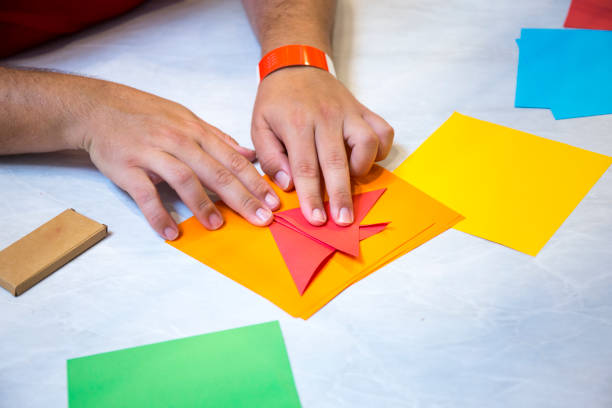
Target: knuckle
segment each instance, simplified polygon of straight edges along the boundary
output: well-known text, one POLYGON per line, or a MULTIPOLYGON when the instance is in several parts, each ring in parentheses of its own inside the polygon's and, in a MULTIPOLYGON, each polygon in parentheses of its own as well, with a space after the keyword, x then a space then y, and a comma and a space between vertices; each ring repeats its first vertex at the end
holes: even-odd
POLYGON ((129 168, 136 167, 138 167, 140 163, 140 161, 137 156, 131 155, 129 155, 129 156, 125 158, 125 166, 129 168))
POLYGON ((163 139, 165 143, 168 147, 180 147, 178 148, 184 147, 190 142, 188 137, 182 132, 174 130, 167 130, 163 132, 163 139))
POLYGON ((327 102, 320 105, 319 109, 319 113, 321 117, 324 121, 333 121, 337 118, 341 116, 342 110, 340 104, 327 102))
POLYGON ((347 190, 343 189, 339 189, 337 190, 332 192, 331 194, 338 203, 345 204, 349 203, 352 201, 352 197, 350 193, 347 190))
POLYGON ((255 137, 261 134, 263 134, 269 131, 269 126, 266 121, 261 121, 253 119, 251 126, 251 133, 252 137, 255 137))
POLYGON ((319 203, 321 200, 321 196, 319 192, 317 191, 305 191, 300 193, 300 199, 305 201, 304 202, 315 204, 319 203))
POLYGON ((367 132, 362 135, 361 142, 362 146, 367 150, 374 150, 374 151, 378 148, 379 140, 378 136, 375 133, 371 132, 367 132))
POLYGON ((233 143, 238 144, 238 142, 232 137, 225 133, 221 131, 219 131, 219 136, 224 140, 230 143, 233 143))
POLYGON ((156 191, 154 187, 148 187, 143 186, 133 189, 131 194, 134 200, 141 206, 145 206, 150 203, 155 201, 157 197, 156 191))
POLYGON ((173 169, 171 177, 174 182, 178 185, 186 185, 192 182, 194 177, 193 173, 189 168, 185 167, 178 167, 173 169))
POLYGON ((274 157, 268 156, 266 157, 260 157, 259 160, 261 167, 265 173, 273 176, 277 171, 279 168, 277 162, 274 157))
POLYGON ((385 158, 391 150, 393 142, 394 136, 394 131, 391 126, 387 124, 388 128, 385 132, 383 136, 381 136, 381 142, 379 151, 377 157, 377 159, 381 160, 385 158))
POLYGON ((150 223, 154 228, 158 228, 164 226, 166 223, 166 217, 163 211, 161 211, 157 209, 154 210, 149 212, 147 217, 150 223))
POLYGON ((253 187, 253 192, 258 196, 263 196, 268 192, 269 188, 268 184, 259 177, 257 178, 259 179, 252 183, 253 187))
POLYGON ((324 165, 326 169, 337 170, 341 170, 347 167, 346 157, 344 152, 339 150, 333 150, 328 152, 324 160, 324 165))
POLYGON ((316 178, 318 175, 318 166, 313 162, 309 161, 305 161, 301 160, 303 161, 298 161, 295 165, 295 177, 302 178, 316 178))
POLYGON ((241 208, 246 211, 253 209, 255 209, 259 207, 257 200, 252 196, 252 195, 248 194, 242 198, 241 203, 241 208))
POLYGON ((233 182, 234 178, 232 174, 228 169, 221 167, 215 171, 215 182, 217 186, 224 187, 229 185, 233 182))
POLYGON ((204 133, 204 129, 203 125, 199 122, 195 120, 185 120, 183 124, 184 126, 186 131, 196 133, 204 133))
POLYGON ((302 108, 298 107, 294 108, 288 116, 288 123, 294 128, 299 130, 307 127, 309 122, 309 121, 302 108))
POLYGON ((208 213, 213 211, 215 207, 211 200, 207 197, 203 197, 199 202, 197 205, 198 210, 203 213, 208 213))
POLYGON ((232 152, 229 159, 229 162, 231 170, 235 173, 239 173, 245 170, 247 167, 249 163, 248 162, 243 156, 236 152, 232 152))
POLYGON ((389 124, 385 122, 385 124, 383 127, 383 131, 384 135, 390 138, 393 138, 394 136, 394 128, 389 124))
POLYGON ((351 167, 351 175, 356 177, 360 177, 365 175, 369 172, 371 165, 371 163, 367 162, 361 162, 351 167))

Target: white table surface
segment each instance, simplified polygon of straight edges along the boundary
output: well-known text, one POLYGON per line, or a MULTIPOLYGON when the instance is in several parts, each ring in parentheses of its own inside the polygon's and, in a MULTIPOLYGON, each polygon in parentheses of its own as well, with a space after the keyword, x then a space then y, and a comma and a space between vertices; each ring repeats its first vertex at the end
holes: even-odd
MULTIPOLYGON (((292 318, 271 303, 163 242, 150 228, 130 198, 99 173, 86 156, 77 152, 0 158, 0 248, 7 245, 69 207, 109 226, 110 236, 17 299, 0 289, 0 407, 61 407, 67 404, 66 359, 272 320, 281 322, 301 402, 307 407, 612 407, 612 172, 608 170, 536 258, 451 229, 349 288, 307 321, 292 318)), ((385 117, 396 129, 396 145, 384 165, 392 170, 455 111, 612 156, 612 115, 555 121, 549 111, 513 108, 518 49, 514 41, 522 27, 562 27, 569 0, 357 0, 340 2, 335 37, 338 74, 362 102, 385 117)), ((250 115, 256 90, 255 67, 260 53, 239 1, 152 1, 118 19, 20 55, 5 62, 68 71, 125 83, 181 103, 249 146, 250 115)), ((167 186, 162 193, 165 202, 180 221, 191 215, 167 186)))

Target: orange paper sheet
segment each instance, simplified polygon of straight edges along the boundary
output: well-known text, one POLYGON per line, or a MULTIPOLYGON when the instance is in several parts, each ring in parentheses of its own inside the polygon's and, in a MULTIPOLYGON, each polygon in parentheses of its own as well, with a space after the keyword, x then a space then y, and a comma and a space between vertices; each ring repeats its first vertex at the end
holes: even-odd
MULTIPOLYGON (((294 317, 308 318, 346 288, 392 260, 411 250, 448 229, 464 218, 460 215, 381 167, 375 166, 367 177, 353 182, 353 195, 386 187, 386 192, 363 220, 363 225, 392 221, 383 231, 360 242, 360 256, 354 257, 337 252, 313 279, 305 293, 301 297, 269 229, 253 226, 222 204, 218 206, 226 221, 220 230, 208 231, 193 217, 179 224, 180 236, 176 241, 167 241, 171 245, 269 300, 294 317)), ((282 202, 281 210, 298 207, 299 203, 295 192, 285 193, 273 185, 282 202)))

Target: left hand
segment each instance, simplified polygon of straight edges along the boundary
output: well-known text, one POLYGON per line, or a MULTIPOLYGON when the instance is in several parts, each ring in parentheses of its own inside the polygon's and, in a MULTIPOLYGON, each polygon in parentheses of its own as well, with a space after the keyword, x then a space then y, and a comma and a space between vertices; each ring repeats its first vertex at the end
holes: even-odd
POLYGON ((284 190, 296 189, 304 217, 313 225, 325 224, 327 218, 323 205, 320 177, 322 173, 329 199, 331 216, 337 225, 350 225, 354 219, 350 182, 350 176, 366 175, 374 162, 384 159, 390 151, 393 139, 393 129, 385 120, 365 107, 335 78, 328 72, 317 68, 300 66, 281 69, 270 74, 261 81, 254 107, 252 122, 252 139, 263 170, 284 190))

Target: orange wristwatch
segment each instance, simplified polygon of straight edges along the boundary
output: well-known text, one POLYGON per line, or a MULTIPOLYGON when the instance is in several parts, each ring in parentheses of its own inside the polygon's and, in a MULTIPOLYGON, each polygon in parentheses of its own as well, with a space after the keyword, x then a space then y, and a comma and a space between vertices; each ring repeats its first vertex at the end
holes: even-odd
POLYGON ((259 76, 261 81, 271 73, 279 69, 292 66, 313 66, 327 71, 335 76, 335 72, 333 64, 330 57, 325 53, 317 48, 305 45, 287 45, 275 49, 267 53, 261 60, 259 64, 259 76))

